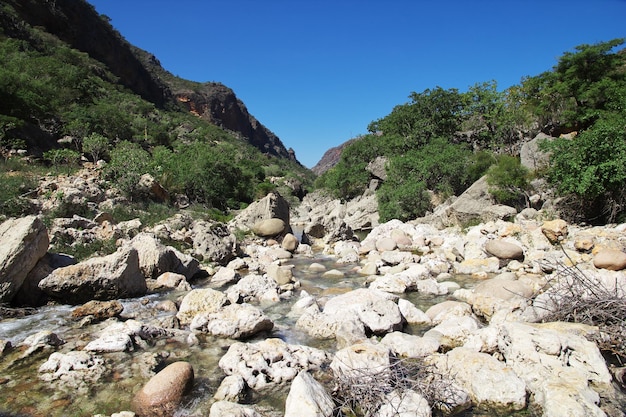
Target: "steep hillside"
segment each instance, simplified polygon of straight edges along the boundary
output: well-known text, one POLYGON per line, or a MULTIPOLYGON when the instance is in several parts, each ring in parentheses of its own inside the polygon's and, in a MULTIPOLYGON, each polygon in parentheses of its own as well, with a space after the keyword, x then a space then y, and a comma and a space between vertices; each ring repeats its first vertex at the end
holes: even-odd
MULTIPOLYGON (((252 116, 230 88, 215 83, 201 84, 178 79, 163 69, 155 57, 130 45, 110 24, 104 16, 100 16, 90 4, 83 0, 62 0, 50 1, 28 0, 8 0, 0 10, 0 28, 5 36, 33 43, 32 35, 26 27, 37 27, 66 43, 72 48, 86 53, 92 58, 102 63, 117 79, 119 83, 160 109, 184 109, 216 125, 232 132, 264 153, 296 161, 293 151, 287 150, 279 138, 252 116)), ((51 141, 58 138, 61 132, 50 132, 48 128, 38 135, 39 140, 51 141)), ((50 148, 49 143, 41 148, 50 148)))

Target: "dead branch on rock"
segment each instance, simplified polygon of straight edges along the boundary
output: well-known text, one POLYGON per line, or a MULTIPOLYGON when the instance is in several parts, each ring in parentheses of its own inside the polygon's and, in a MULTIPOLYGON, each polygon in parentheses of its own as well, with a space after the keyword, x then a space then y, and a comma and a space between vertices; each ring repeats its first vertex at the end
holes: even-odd
POLYGON ((374 415, 382 405, 388 402, 390 394, 395 393, 402 395, 412 391, 417 393, 426 399, 431 407, 441 411, 446 414, 452 413, 462 401, 458 399, 459 393, 450 377, 444 375, 433 366, 416 359, 394 360, 390 365, 370 368, 351 369, 334 376, 334 382, 333 397, 337 406, 335 416, 366 417, 374 415))
POLYGON ((548 281, 549 288, 542 295, 543 299, 538 302, 537 296, 534 297, 535 305, 546 310, 547 314, 543 318, 543 322, 560 321, 581 323, 598 327, 599 333, 592 337, 594 341, 603 352, 610 354, 622 364, 626 362, 626 297, 617 282, 610 287, 600 279, 578 268, 566 253, 567 258, 572 266, 568 266, 561 262, 554 262, 552 266, 554 270, 552 277, 548 281))

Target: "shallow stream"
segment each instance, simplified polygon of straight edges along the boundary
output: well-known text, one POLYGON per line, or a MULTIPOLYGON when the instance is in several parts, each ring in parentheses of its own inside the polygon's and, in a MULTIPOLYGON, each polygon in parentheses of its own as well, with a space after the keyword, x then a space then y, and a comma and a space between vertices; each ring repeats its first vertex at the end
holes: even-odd
MULTIPOLYGON (((217 363, 233 341, 200 335, 198 343, 192 346, 176 338, 162 339, 129 353, 102 354, 111 372, 107 378, 82 390, 64 390, 40 380, 38 369, 55 350, 51 347, 21 359, 25 349, 19 347, 0 358, 0 416, 91 416, 95 414, 109 414, 129 409, 132 396, 146 383, 150 376, 146 363, 154 362, 153 357, 164 358, 162 366, 177 360, 189 361, 194 368, 195 378, 193 390, 176 416, 206 416, 212 402, 212 397, 224 376, 217 363)), ((299 256, 291 260, 294 277, 301 285, 292 298, 270 306, 261 306, 276 325, 271 334, 264 334, 258 338, 278 337, 292 344, 303 344, 334 351, 335 341, 322 341, 313 339, 295 327, 296 318, 287 314, 303 289, 317 297, 336 295, 365 285, 366 279, 354 271, 355 264, 337 264, 333 258, 324 256, 310 257, 299 256), (324 264, 327 269, 338 269, 346 274, 342 279, 325 279, 320 272, 310 272, 308 268, 312 262, 324 264)), ((67 343, 55 349, 61 352, 78 350, 96 337, 102 325, 81 326, 79 321, 70 317, 72 306, 57 305, 40 308, 35 314, 20 318, 0 320, 0 339, 9 340, 16 347, 28 336, 42 330, 51 330, 67 343)), ((121 316, 147 322, 157 319, 166 319, 174 313, 158 311, 155 306, 165 299, 177 299, 185 294, 173 292, 164 294, 154 294, 139 299, 121 300, 125 308, 121 316)), ((249 400, 262 408, 265 415, 282 415, 287 389, 279 390, 249 400)), ((447 298, 431 296, 410 293, 405 296, 423 310, 447 298)), ((473 285, 470 281, 459 281, 460 286, 468 288, 473 285)), ((418 334, 425 329, 405 329, 418 334)))

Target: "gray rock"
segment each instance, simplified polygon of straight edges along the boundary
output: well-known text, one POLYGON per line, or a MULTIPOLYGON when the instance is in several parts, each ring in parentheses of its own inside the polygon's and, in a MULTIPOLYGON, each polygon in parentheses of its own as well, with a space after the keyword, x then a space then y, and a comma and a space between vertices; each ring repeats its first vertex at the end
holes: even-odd
POLYGON ((147 290, 145 278, 139 267, 139 260, 137 251, 129 247, 122 247, 116 252, 108 256, 91 258, 78 264, 56 269, 39 283, 39 288, 50 296, 62 302, 72 304, 81 304, 91 300, 108 300, 140 296, 145 294, 147 290))
POLYGON ((290 212, 289 203, 278 193, 270 193, 263 198, 254 202, 244 209, 234 218, 228 224, 229 230, 236 230, 251 231, 254 225, 263 220, 272 219, 281 219, 288 228, 290 224, 290 212))
POLYGON ((195 316, 190 325, 190 329, 205 332, 214 336, 238 339, 250 337, 262 332, 272 330, 274 323, 257 307, 247 304, 230 304, 213 313, 204 313, 195 316))
POLYGON ((328 353, 318 349, 305 346, 288 344, 280 339, 271 338, 254 343, 248 343, 236 342, 232 344, 227 352, 219 361, 219 367, 228 375, 238 375, 242 377, 250 389, 259 390, 293 380, 301 370, 317 370, 329 362, 328 353))
POLYGON ((483 405, 490 409, 494 409, 502 411, 518 411, 526 408, 526 385, 510 367, 488 354, 474 351, 463 347, 458 347, 443 355, 435 356, 430 358, 437 366, 441 372, 452 377, 463 388, 467 391, 474 405, 483 405))
POLYGON ((39 378, 45 381, 59 384, 68 390, 76 391, 81 394, 86 395, 95 383, 96 383, 106 376, 108 372, 103 358, 91 352, 83 351, 71 351, 67 353, 54 352, 49 357, 39 368, 39 378))
POLYGON ((193 224, 191 232, 193 241, 193 255, 204 261, 211 262, 215 262, 221 265, 225 265, 232 260, 237 257, 240 251, 236 237, 224 224, 214 222, 198 221, 193 224))
POLYGON ((228 401, 217 401, 211 405, 209 413, 209 417, 262 417, 259 413, 250 406, 248 406, 228 401))
POLYGON ((37 263, 46 253, 48 249, 49 241, 47 230, 40 218, 33 216, 28 216, 20 219, 9 219, 0 225, 0 267, 0 303, 7 303, 11 301, 23 283, 28 273, 34 268, 37 263))
POLYGON ((216 312, 224 306, 227 302, 227 298, 225 294, 219 291, 208 288, 203 289, 194 289, 185 295, 181 303, 177 316, 178 319, 182 325, 191 323, 195 316, 199 314, 216 312))
POLYGON ((286 401, 284 417, 332 417, 335 406, 333 399, 326 391, 323 386, 312 377, 308 371, 301 371, 292 382, 286 401))
POLYGON ((156 278, 163 273, 170 272, 181 274, 190 280, 199 270, 199 262, 191 256, 182 253, 172 247, 161 244, 155 235, 147 233, 140 233, 131 240, 130 246, 137 250, 139 259, 140 269, 146 278, 156 278))

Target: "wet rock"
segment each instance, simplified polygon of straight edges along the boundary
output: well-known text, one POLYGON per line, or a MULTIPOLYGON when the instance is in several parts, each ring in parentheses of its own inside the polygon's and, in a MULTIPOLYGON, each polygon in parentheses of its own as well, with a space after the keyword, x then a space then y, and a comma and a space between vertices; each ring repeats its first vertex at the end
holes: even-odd
POLYGON ((246 386, 244 379, 239 375, 231 375, 225 377, 220 384, 215 394, 214 395, 214 399, 221 401, 230 401, 237 402, 241 400, 244 395, 244 393, 246 386))
POLYGON ((219 361, 220 368, 228 375, 240 375, 251 389, 256 390, 290 381, 294 379, 301 370, 317 370, 329 362, 329 354, 318 349, 305 346, 288 344, 280 339, 271 338, 255 343, 248 343, 236 342, 232 344, 227 352, 219 361))
POLYGON ((271 331, 275 324, 257 307, 247 304, 230 304, 213 313, 203 313, 195 316, 190 325, 191 330, 197 330, 208 333, 214 336, 231 338, 236 339, 246 338, 265 331, 271 331))
POLYGON ((526 408, 526 384, 515 373, 512 369, 489 354, 478 352, 462 347, 458 347, 444 354, 431 357, 430 361, 435 363, 439 370, 446 375, 450 375, 463 388, 468 392, 475 406, 481 405, 491 409, 502 411, 517 411, 526 408))
POLYGON ((314 263, 316 262, 312 263, 308 266, 308 270, 312 272, 323 272, 327 270, 327 268, 323 265, 319 263, 314 263))
POLYGON ((593 263, 596 268, 601 269, 606 269, 616 271, 626 269, 626 253, 620 250, 614 249, 602 249, 594 256, 593 263))
POLYGON ((213 289, 207 288, 205 289, 195 289, 186 294, 181 303, 177 316, 178 319, 182 325, 191 323, 194 317, 199 314, 206 313, 212 313, 217 311, 228 302, 225 294, 213 289))
POLYGON ((106 320, 106 319, 118 316, 124 309, 122 304, 118 300, 108 301, 98 301, 94 300, 86 303, 85 304, 74 309, 70 315, 74 318, 79 318, 88 316, 92 316, 97 320, 106 320))
POLYGON ((184 395, 191 389, 194 379, 194 372, 192 366, 187 362, 173 362, 149 380, 134 397, 131 403, 131 410, 140 416, 145 417, 167 417, 172 416, 179 405, 184 395))
POLYGON ((336 269, 332 269, 327 271, 322 274, 322 277, 326 279, 341 279, 345 277, 345 275, 343 272, 336 269))
POLYGON ((275 280, 265 275, 250 274, 242 278, 238 283, 228 288, 225 292, 226 296, 231 303, 248 302, 261 300, 270 301, 278 301, 278 285, 275 280))
POLYGON ((262 416, 251 407, 236 403, 227 401, 217 401, 211 405, 209 417, 260 417, 262 416))
POLYGON ((0 303, 7 303, 11 301, 25 280, 28 273, 34 268, 37 263, 46 253, 48 249, 49 241, 47 230, 41 219, 35 216, 28 216, 20 219, 10 219, 0 224, 0 266, 0 303))
POLYGON ((60 384, 65 390, 76 390, 84 395, 91 389, 92 385, 96 383, 106 376, 108 372, 103 358, 91 352, 83 351, 71 351, 67 353, 54 352, 49 357, 39 368, 39 378, 45 381, 60 384))
POLYGON ((318 382, 306 371, 301 371, 292 382, 286 401, 284 417, 332 417, 335 406, 333 399, 326 391, 322 385, 318 382))
POLYGON ((171 336, 170 331, 160 327, 150 325, 133 320, 128 320, 124 322, 115 322, 109 325, 98 333, 98 338, 90 342, 85 346, 84 350, 98 352, 117 352, 132 351, 143 345, 143 341, 156 339, 163 337, 171 336))
POLYGON ((27 337, 20 344, 20 346, 25 346, 26 348, 22 355, 23 358, 27 357, 34 353, 44 349, 56 347, 63 345, 66 342, 56 334, 49 330, 43 330, 38 332, 27 337))
POLYGON ((56 269, 39 283, 39 288, 52 297, 65 303, 74 304, 80 304, 92 300, 110 300, 144 295, 147 290, 145 278, 140 270, 137 250, 127 247, 122 247, 116 252, 108 256, 91 258, 78 264, 56 269))

